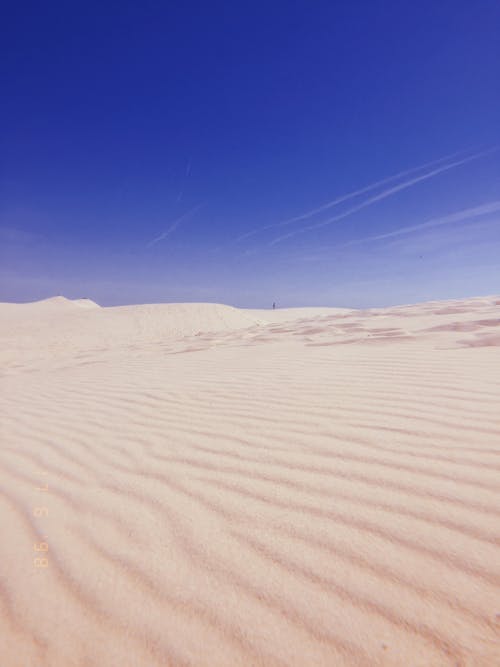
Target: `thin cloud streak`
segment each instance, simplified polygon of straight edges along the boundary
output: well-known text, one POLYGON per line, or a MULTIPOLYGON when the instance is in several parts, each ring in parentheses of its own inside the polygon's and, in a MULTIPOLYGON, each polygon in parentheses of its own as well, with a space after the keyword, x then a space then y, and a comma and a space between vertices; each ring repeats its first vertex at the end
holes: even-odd
POLYGON ((462 210, 455 213, 430 220, 416 225, 400 228, 394 231, 362 238, 362 239, 353 240, 336 247, 342 248, 370 241, 377 241, 423 230, 453 223, 460 222, 500 211, 500 199, 474 207, 462 210))
MULTIPOLYGON (((494 213, 500 211, 500 200, 496 200, 450 214, 431 219, 425 222, 410 226, 399 228, 390 232, 368 236, 325 248, 325 252, 331 250, 339 250, 372 241, 377 241, 395 237, 455 223, 474 219, 478 217, 494 213)), ((321 259, 322 257, 317 255, 313 256, 308 255, 301 258, 304 259, 321 259)))
POLYGON ((284 240, 305 232, 332 224, 368 207, 377 202, 392 196, 397 193, 419 183, 432 178, 439 174, 477 159, 500 149, 496 147, 481 152, 430 171, 388 189, 377 195, 366 200, 360 204, 349 209, 343 213, 318 223, 304 227, 273 239, 267 246, 272 246, 284 240))
POLYGON ((146 247, 150 247, 155 244, 163 240, 169 236, 186 220, 190 217, 201 208, 205 204, 201 203, 196 206, 185 213, 175 220, 170 226, 170 227, 157 237, 152 240, 146 244, 146 247))
POLYGON ((257 228, 246 233, 236 238, 233 242, 237 243, 258 233, 270 229, 290 225, 297 221, 304 220, 324 211, 334 207, 341 203, 357 197, 381 186, 413 173, 449 160, 464 152, 458 151, 443 157, 439 158, 405 170, 393 175, 367 185, 357 190, 350 192, 307 212, 280 222, 257 228))
POLYGON ((400 172, 368 185, 362 188, 337 198, 305 213, 276 224, 276 226, 282 226, 312 217, 317 214, 336 206, 343 202, 356 197, 379 187, 393 181, 426 168, 430 167, 451 159, 459 155, 462 151, 458 151, 449 155, 400 172))

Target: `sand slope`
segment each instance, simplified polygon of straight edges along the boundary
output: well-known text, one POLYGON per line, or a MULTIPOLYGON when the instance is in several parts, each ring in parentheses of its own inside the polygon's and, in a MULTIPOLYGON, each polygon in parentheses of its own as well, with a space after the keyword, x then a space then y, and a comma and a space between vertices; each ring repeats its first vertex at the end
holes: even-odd
POLYGON ((177 304, 105 308, 58 298, 31 304, 0 304, 0 527, 0 664, 9 667, 301 666, 451 666, 489 667, 500 664, 500 297, 489 297, 366 311, 337 309, 241 310, 217 304, 177 304))

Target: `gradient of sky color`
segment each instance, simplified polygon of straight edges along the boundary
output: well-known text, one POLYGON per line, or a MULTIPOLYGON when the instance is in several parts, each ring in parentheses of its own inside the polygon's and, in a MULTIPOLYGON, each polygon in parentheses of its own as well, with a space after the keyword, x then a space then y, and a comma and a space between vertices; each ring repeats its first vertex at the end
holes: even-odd
POLYGON ((162 3, 146 2, 25 3, 4 8, 0 38, 2 97, 0 108, 0 301, 28 301, 59 294, 72 298, 87 296, 104 305, 145 302, 212 301, 247 307, 322 305, 364 307, 500 293, 500 149, 500 8, 497 0, 412 2, 387 0, 162 3), (394 175, 428 165, 329 207, 328 203, 394 175))

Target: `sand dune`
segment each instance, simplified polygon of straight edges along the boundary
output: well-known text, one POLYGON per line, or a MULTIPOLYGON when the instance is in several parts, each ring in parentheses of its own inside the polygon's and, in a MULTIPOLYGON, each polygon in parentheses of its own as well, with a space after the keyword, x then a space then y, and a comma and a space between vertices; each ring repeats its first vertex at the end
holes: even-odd
POLYGON ((0 304, 1 413, 0 418, 0 663, 1 667, 330 666, 492 667, 500 662, 500 297, 489 297, 361 311, 341 309, 240 310, 217 304, 173 304, 102 308, 86 300, 74 302, 60 297, 32 304, 0 304))

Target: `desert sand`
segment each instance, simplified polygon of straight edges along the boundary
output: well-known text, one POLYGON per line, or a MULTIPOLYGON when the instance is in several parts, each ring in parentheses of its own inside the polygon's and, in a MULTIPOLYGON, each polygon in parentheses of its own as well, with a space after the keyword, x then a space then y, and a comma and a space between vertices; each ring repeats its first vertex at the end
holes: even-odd
POLYGON ((0 304, 0 526, 0 665, 6 667, 296 666, 491 667, 500 664, 500 296, 367 310, 316 308, 280 310, 242 310, 218 304, 171 304, 102 308, 87 300, 72 301, 58 297, 31 304, 0 304))

